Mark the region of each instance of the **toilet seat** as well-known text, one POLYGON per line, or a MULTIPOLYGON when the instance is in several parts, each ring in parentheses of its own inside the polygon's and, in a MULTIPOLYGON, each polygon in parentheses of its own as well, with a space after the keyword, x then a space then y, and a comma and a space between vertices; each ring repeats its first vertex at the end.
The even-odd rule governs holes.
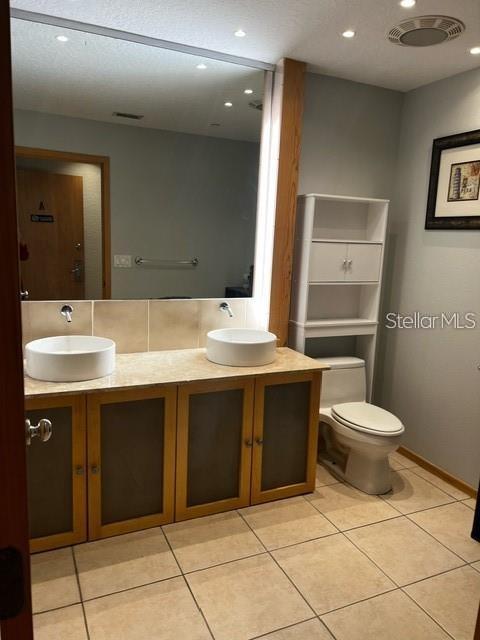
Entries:
POLYGON ((404 432, 404 427, 399 419, 391 413, 381 408, 366 402, 351 402, 334 405, 331 409, 332 417, 342 424, 354 430, 378 436, 397 436, 404 432))

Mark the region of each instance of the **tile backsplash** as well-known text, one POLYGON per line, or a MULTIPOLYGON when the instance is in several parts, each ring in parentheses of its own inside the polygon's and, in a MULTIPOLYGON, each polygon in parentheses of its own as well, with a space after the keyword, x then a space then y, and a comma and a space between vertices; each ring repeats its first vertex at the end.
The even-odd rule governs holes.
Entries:
POLYGON ((113 339, 116 343, 118 353, 153 351, 201 347, 205 346, 207 332, 215 328, 255 326, 251 312, 252 300, 239 298, 228 300, 234 313, 233 319, 220 310, 218 305, 226 299, 159 300, 39 301, 22 301, 22 314, 23 344, 35 339, 58 335, 96 335, 113 339), (73 306, 72 322, 68 324, 59 312, 64 303, 73 306))

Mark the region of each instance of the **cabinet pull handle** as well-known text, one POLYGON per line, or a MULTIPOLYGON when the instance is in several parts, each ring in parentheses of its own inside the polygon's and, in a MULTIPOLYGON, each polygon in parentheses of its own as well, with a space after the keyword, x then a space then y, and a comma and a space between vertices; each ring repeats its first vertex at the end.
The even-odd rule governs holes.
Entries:
POLYGON ((247 447, 251 447, 253 446, 253 442, 252 439, 249 439, 245 440, 245 446, 247 447))
POLYGON ((263 440, 262 438, 258 437, 255 440, 256 444, 260 446, 262 445, 264 441, 263 440))
POLYGON ((353 260, 351 259, 350 258, 347 262, 347 268, 349 269, 353 268, 352 267, 353 260))
POLYGON ((348 262, 346 258, 343 260, 342 267, 345 272, 347 269, 347 262, 348 262))
POLYGON ((91 465, 91 473, 94 474, 99 474, 100 470, 100 466, 95 464, 91 465))
POLYGON ((78 475, 84 475, 84 467, 80 465, 77 465, 75 468, 75 474, 78 475))

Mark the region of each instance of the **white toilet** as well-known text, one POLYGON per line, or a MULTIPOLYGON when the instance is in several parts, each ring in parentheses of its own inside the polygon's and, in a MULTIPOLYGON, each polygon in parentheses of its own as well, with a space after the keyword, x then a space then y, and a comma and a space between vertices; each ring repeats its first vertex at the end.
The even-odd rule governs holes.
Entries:
POLYGON ((391 489, 390 469, 388 455, 399 447, 404 427, 398 418, 387 411, 366 402, 366 388, 365 361, 355 357, 333 357, 316 359, 331 368, 323 372, 320 408, 320 435, 319 460, 337 476, 368 494, 383 494, 391 489))

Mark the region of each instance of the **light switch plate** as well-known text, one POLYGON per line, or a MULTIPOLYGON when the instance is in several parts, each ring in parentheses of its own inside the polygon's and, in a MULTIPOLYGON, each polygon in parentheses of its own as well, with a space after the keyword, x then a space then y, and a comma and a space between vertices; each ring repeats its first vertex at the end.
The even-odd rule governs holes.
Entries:
POLYGON ((130 255, 114 255, 114 267, 121 268, 131 268, 132 264, 132 256, 130 255))

